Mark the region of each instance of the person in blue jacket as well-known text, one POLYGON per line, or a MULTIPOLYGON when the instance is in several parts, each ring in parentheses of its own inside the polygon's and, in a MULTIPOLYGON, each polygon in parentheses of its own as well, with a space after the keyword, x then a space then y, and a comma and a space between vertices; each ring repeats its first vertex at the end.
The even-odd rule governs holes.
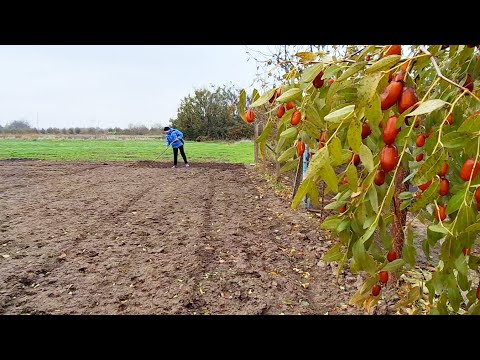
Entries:
POLYGON ((180 153, 185 163, 185 167, 190 167, 186 157, 184 150, 184 146, 183 133, 177 129, 172 128, 168 127, 164 127, 164 131, 166 138, 166 146, 172 145, 173 150, 174 154, 174 165, 171 167, 176 169, 177 165, 178 152, 180 149, 180 153))

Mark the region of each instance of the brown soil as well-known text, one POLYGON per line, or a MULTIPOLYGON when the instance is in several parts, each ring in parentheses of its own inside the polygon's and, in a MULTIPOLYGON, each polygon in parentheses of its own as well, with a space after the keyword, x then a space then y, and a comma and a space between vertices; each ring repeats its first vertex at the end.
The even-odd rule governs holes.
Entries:
POLYGON ((0 161, 0 314, 326 314, 364 313, 347 303, 362 280, 344 272, 336 283, 335 265, 326 264, 319 260, 334 242, 320 233, 316 216, 303 210, 291 211, 288 203, 278 197, 254 169, 235 165, 204 163, 185 168, 171 169, 169 164, 149 161, 129 163, 65 163, 28 161, 0 161))

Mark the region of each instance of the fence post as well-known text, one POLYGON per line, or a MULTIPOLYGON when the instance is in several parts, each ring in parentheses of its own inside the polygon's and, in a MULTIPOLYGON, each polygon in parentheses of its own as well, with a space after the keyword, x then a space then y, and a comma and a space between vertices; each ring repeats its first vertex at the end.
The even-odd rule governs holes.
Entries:
MULTIPOLYGON (((302 157, 303 163, 302 182, 305 178, 306 174, 309 163, 310 158, 309 155, 309 149, 307 144, 305 144, 305 149, 302 157)), ((302 207, 308 209, 311 207, 311 201, 308 197, 304 197, 302 201, 302 207)))

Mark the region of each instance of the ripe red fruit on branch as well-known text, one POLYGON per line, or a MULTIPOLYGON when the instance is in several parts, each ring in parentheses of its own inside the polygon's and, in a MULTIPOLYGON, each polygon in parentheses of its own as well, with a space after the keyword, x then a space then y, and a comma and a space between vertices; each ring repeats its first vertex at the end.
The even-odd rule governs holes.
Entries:
POLYGON ((356 166, 358 166, 360 162, 360 159, 359 154, 354 154, 352 158, 353 158, 353 164, 356 166))
POLYGON ((296 150, 298 157, 301 157, 304 153, 305 149, 305 145, 303 141, 301 140, 297 142, 296 150))
POLYGON ((477 208, 479 208, 480 210, 480 186, 478 187, 477 188, 475 192, 475 198, 477 202, 477 208))
POLYGON ((442 167, 439 173, 437 174, 441 177, 445 176, 447 174, 449 167, 448 163, 445 162, 442 166, 442 167))
POLYGON ((299 111, 295 111, 292 115, 291 120, 292 121, 290 121, 293 126, 297 125, 300 121, 301 117, 301 112, 299 111))
POLYGON ((371 292, 373 296, 378 296, 381 290, 381 286, 377 284, 375 284, 372 288, 372 292, 371 292))
POLYGON ((473 92, 474 87, 473 80, 471 74, 467 74, 467 77, 464 85, 463 86, 469 90, 471 92, 473 92))
POLYGON ((403 71, 401 71, 395 74, 395 76, 394 81, 399 82, 403 82, 405 77, 405 72, 403 71))
POLYGON ((252 123, 254 121, 255 115, 255 114, 252 109, 248 109, 246 113, 246 119, 248 123, 252 123))
POLYGON ((389 275, 387 271, 380 271, 378 275, 379 275, 379 281, 382 283, 386 284, 388 281, 389 275))
POLYGON ((382 169, 387 173, 395 168, 397 164, 399 159, 397 150, 395 146, 390 145, 386 145, 381 151, 380 156, 380 164, 382 169))
POLYGON ((469 248, 463 248, 462 251, 465 256, 466 256, 470 255, 471 251, 471 249, 469 248))
POLYGON ((385 46, 385 56, 394 55, 401 55, 401 45, 389 45, 385 46))
POLYGON ((400 96, 402 92, 403 86, 403 82, 397 81, 391 81, 385 88, 382 92, 380 96, 381 104, 381 108, 382 110, 386 110, 388 109, 396 103, 400 96))
POLYGON ((321 132, 319 142, 319 149, 321 149, 325 146, 325 142, 326 143, 328 139, 327 138, 327 133, 325 132, 321 132))
POLYGON ((282 92, 281 88, 279 88, 275 90, 273 95, 272 96, 269 100, 270 103, 273 103, 282 93, 282 92))
POLYGON ((390 263, 391 262, 397 259, 397 254, 394 250, 390 250, 387 254, 387 259, 390 263))
POLYGON ((397 116, 391 116, 387 121, 387 122, 383 128, 382 135, 382 137, 386 145, 388 145, 393 144, 397 136, 400 131, 400 128, 396 129, 396 122, 398 118, 397 116))
POLYGON ((480 163, 476 162, 475 163, 473 159, 470 159, 466 160, 462 167, 460 171, 460 177, 465 181, 469 181, 470 177, 471 175, 472 177, 472 181, 475 179, 478 174, 480 170, 480 163), (473 171, 473 176, 472 174, 473 171))
POLYGON ((371 134, 371 130, 370 126, 368 122, 364 122, 362 126, 362 132, 361 134, 363 140, 371 134))
POLYGON ((442 179, 440 183, 439 194, 442 196, 444 196, 448 194, 449 192, 449 183, 448 179, 442 179))
POLYGON ((477 300, 479 300, 480 302, 480 284, 478 288, 477 287, 476 296, 477 300))
POLYGON ((419 134, 417 137, 416 142, 416 146, 419 147, 423 147, 425 144, 425 136, 423 134, 419 134))
POLYGON ((424 155, 422 152, 420 155, 419 153, 416 157, 416 161, 418 162, 423 160, 424 156, 424 155))
POLYGON ((435 208, 435 219, 438 221, 442 220, 441 221, 445 220, 446 216, 446 210, 445 206, 441 205, 440 204, 436 210, 435 208))
POLYGON ((406 72, 407 72, 408 66, 410 61, 406 61, 402 64, 401 69, 401 71, 406 72))
POLYGON ((401 114, 402 113, 412 106, 418 102, 418 98, 414 89, 410 87, 403 87, 403 88, 402 92, 398 99, 397 104, 398 110, 401 114))
POLYGON ((424 191, 431 185, 432 181, 431 179, 430 181, 429 181, 426 183, 419 185, 418 186, 419 189, 423 191, 424 191))
POLYGON ((285 112, 285 108, 283 104, 282 104, 278 107, 277 112, 277 116, 278 118, 282 118, 285 112))
POLYGON ((453 115, 451 114, 446 118, 445 123, 445 124, 452 125, 453 123, 453 115))
POLYGON ((385 173, 383 170, 379 169, 376 173, 374 179, 374 183, 379 186, 383 185, 385 181, 385 173))
POLYGON ((317 89, 322 87, 324 83, 324 79, 323 81, 322 77, 324 74, 322 70, 315 78, 313 81, 313 84, 316 89, 317 87, 317 89))
POLYGON ((341 213, 344 213, 346 210, 346 205, 345 205, 343 206, 339 209, 340 214, 341 213))
POLYGON ((288 103, 287 101, 286 108, 288 110, 295 108, 295 103, 293 101, 289 101, 288 103))

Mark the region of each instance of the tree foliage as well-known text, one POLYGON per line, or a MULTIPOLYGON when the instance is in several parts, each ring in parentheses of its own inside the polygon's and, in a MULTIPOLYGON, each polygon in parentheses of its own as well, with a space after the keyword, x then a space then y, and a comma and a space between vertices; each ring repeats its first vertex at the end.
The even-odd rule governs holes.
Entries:
POLYGON ((261 140, 268 149, 275 143, 279 161, 286 161, 294 156, 293 148, 300 140, 308 145, 313 155, 307 173, 291 205, 296 208, 304 196, 318 196, 315 185, 322 180, 327 186, 325 194, 334 193, 333 201, 325 208, 338 211, 323 221, 322 228, 335 234, 339 241, 324 255, 324 260, 338 262, 338 275, 347 265, 352 273, 363 273, 365 282, 350 302, 370 310, 382 297, 386 273, 391 273, 390 282, 415 268, 421 251, 434 266, 419 282, 411 286, 399 304, 411 304, 422 300, 431 313, 463 313, 476 314, 480 312, 480 292, 478 270, 479 254, 474 252, 480 230, 480 189, 480 103, 479 93, 480 59, 478 48, 472 45, 398 46, 346 46, 315 51, 300 51, 274 65, 283 74, 281 83, 263 91, 251 106, 258 111, 264 108, 269 118, 268 131, 279 135, 274 138, 263 136, 261 140), (291 108, 286 111, 278 111, 282 107, 291 108))
POLYGON ((182 99, 181 103, 177 111, 177 117, 170 120, 171 126, 179 129, 184 133, 186 138, 195 140, 200 137, 207 138, 213 140, 235 140, 245 138, 251 138, 253 135, 253 129, 242 121, 237 110, 238 96, 239 90, 232 87, 224 86, 220 86, 211 90, 203 88, 195 90, 193 95, 189 95, 182 99))

